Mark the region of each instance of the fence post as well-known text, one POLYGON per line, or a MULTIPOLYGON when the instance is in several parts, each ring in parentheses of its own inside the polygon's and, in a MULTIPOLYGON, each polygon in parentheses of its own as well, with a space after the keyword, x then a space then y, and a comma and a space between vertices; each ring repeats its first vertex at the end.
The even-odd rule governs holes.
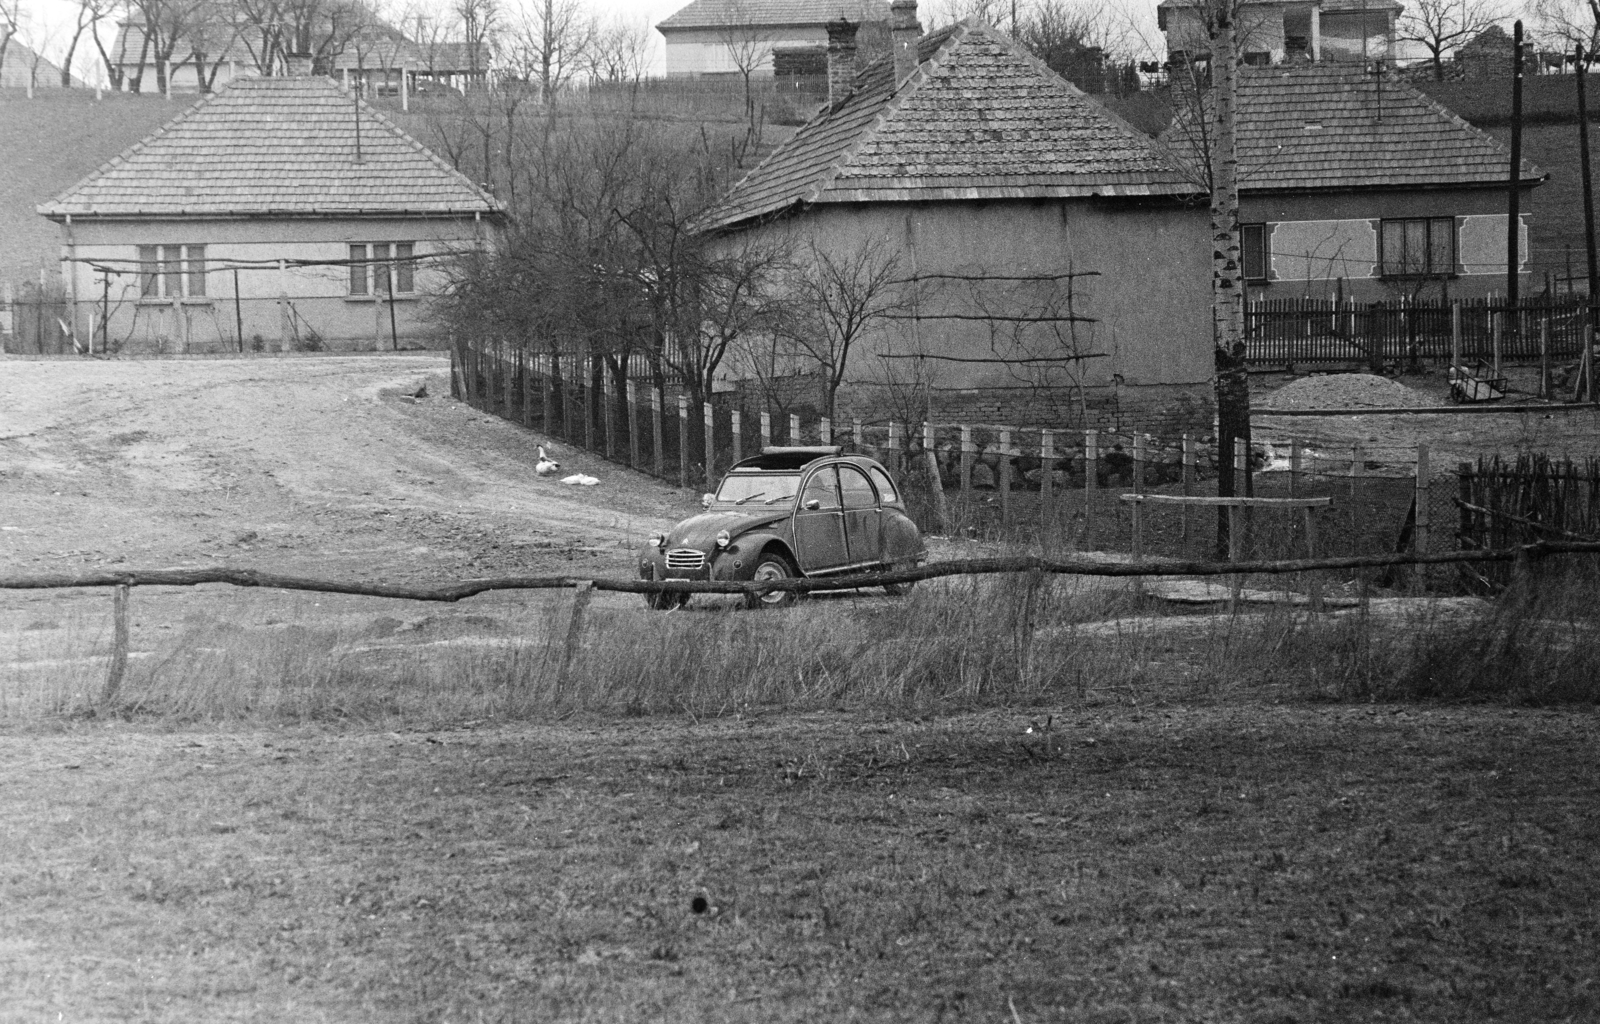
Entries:
POLYGON ((539 420, 545 433, 557 438, 554 422, 550 421, 550 411, 555 409, 555 384, 554 377, 555 363, 546 355, 540 355, 539 360, 544 366, 544 373, 539 374, 539 420))
POLYGON ((617 461, 616 444, 616 421, 615 412, 616 396, 615 383, 611 375, 607 372, 608 368, 602 359, 601 366, 605 444, 607 460, 617 461))
POLYGON ((759 413, 759 421, 760 441, 762 449, 771 446, 771 415, 769 411, 764 410, 759 413))
POLYGON ((820 444, 825 445, 832 445, 832 426, 830 417, 821 417, 819 424, 819 428, 820 444))
POLYGON ((638 431, 637 403, 637 389, 633 379, 629 376, 625 381, 624 391, 627 410, 627 422, 628 426, 630 467, 635 469, 639 468, 640 461, 638 431))
POLYGON ((742 409, 735 407, 730 410, 730 417, 732 441, 732 461, 735 465, 742 460, 742 409))
POLYGON ((710 402, 704 402, 703 407, 704 433, 704 472, 707 491, 713 490, 715 484, 714 455, 714 408, 710 402))
POLYGON ((1133 436, 1133 464, 1134 468, 1133 485, 1134 492, 1140 494, 1144 492, 1146 451, 1146 436, 1136 431, 1133 436))
POLYGON ((1085 505, 1084 516, 1084 541, 1089 544, 1093 534, 1094 508, 1094 497, 1097 487, 1098 463, 1098 431, 1089 428, 1084 434, 1085 505))
MULTIPOLYGON (((1416 450, 1415 482, 1414 551, 1419 554, 1426 553, 1429 547, 1431 520, 1429 497, 1431 480, 1430 453, 1428 443, 1419 443, 1416 450)), ((1418 572, 1422 572, 1423 568, 1419 565, 1418 572)))
POLYGON ((1459 368, 1461 364, 1462 330, 1461 305, 1460 300, 1455 300, 1451 307, 1451 369, 1459 368))
POLYGON ((688 446, 689 430, 688 396, 680 393, 678 405, 679 477, 679 486, 687 488, 689 479, 689 450, 688 446))
POLYGON ((1289 496, 1293 498, 1298 496, 1300 476, 1303 458, 1302 442, 1296 439, 1291 441, 1290 462, 1289 496))
POLYGON ((109 705, 116 696, 122 682, 127 663, 129 642, 128 609, 130 588, 127 582, 116 586, 114 593, 114 623, 113 650, 109 665, 107 678, 101 693, 100 702, 102 706, 109 705))
POLYGON ((582 396, 581 411, 583 418, 583 430, 584 446, 587 451, 595 451, 594 425, 596 406, 596 398, 593 385, 595 358, 589 354, 582 360, 582 380, 580 386, 582 396))
POLYGON ((514 355, 512 359, 503 360, 505 377, 503 382, 504 386, 504 403, 505 409, 503 418, 513 422, 517 422, 513 412, 514 404, 513 400, 516 382, 514 355))
POLYGON ((865 446, 864 431, 861 418, 858 416, 853 418, 852 429, 853 442, 858 451, 864 450, 865 446))
POLYGON ((948 517, 942 479, 934 447, 934 427, 931 423, 924 421, 923 428, 923 451, 939 521, 939 532, 943 533, 947 529, 948 517))
MULTIPOLYGON (((1195 482, 1197 457, 1195 439, 1192 433, 1186 431, 1182 436, 1182 467, 1181 472, 1184 497, 1192 496, 1195 482)), ((1181 536, 1185 558, 1189 555, 1191 539, 1191 509, 1186 503, 1183 508, 1181 536)))
POLYGON ((1002 428, 999 432, 1000 461, 998 474, 1000 493, 1002 527, 1009 527, 1011 520, 1011 476, 1012 454, 1011 446, 1012 432, 1009 428, 1002 428))
POLYGON ((1042 429, 1040 433, 1040 447, 1041 457, 1040 500, 1041 520, 1047 521, 1050 514, 1053 494, 1053 478, 1055 458, 1054 441, 1054 430, 1042 429))
POLYGON ((887 446, 886 457, 891 460, 890 467, 903 474, 905 470, 900 452, 899 433, 899 427, 896 421, 890 420, 888 424, 887 446))
POLYGON ((959 489, 964 501, 970 499, 971 483, 971 474, 974 451, 973 446, 972 432, 970 426, 962 425, 960 431, 959 482, 959 489))
POLYGON ((659 479, 665 479, 664 440, 664 418, 663 414, 664 396, 661 385, 657 384, 650 388, 652 422, 654 475, 659 479))
POLYGON ((485 406, 485 411, 495 415, 497 402, 502 401, 503 391, 502 365, 498 351, 485 353, 489 366, 489 375, 485 406))
POLYGON ((1473 512, 1467 505, 1475 503, 1472 486, 1474 468, 1472 463, 1463 461, 1458 463, 1458 508, 1459 512, 1458 535, 1458 543, 1462 548, 1471 547, 1480 548, 1484 546, 1473 528, 1475 520, 1473 512))
POLYGON ((788 444, 792 446, 800 444, 800 418, 798 414, 791 413, 789 417, 789 427, 788 444))
POLYGON ((1548 314, 1541 320, 1540 331, 1540 373, 1539 394, 1540 398, 1549 398, 1550 371, 1549 364, 1549 345, 1550 323, 1548 314))
POLYGON ((522 370, 522 423, 525 428, 532 428, 533 424, 533 361, 532 356, 528 349, 523 348, 519 350, 519 359, 522 370))
POLYGON ((1492 329, 1492 357, 1493 377, 1499 378, 1501 371, 1501 352, 1504 315, 1491 313, 1492 329))

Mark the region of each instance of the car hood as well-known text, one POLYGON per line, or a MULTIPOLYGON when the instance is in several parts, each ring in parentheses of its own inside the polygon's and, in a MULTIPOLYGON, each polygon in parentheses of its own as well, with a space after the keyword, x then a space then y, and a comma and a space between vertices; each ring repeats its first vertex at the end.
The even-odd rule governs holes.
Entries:
POLYGON ((682 521, 673 527, 668 534, 667 548, 693 548, 709 550, 714 546, 715 536, 724 529, 734 538, 754 528, 780 521, 788 517, 792 509, 751 512, 727 510, 709 511, 682 521))

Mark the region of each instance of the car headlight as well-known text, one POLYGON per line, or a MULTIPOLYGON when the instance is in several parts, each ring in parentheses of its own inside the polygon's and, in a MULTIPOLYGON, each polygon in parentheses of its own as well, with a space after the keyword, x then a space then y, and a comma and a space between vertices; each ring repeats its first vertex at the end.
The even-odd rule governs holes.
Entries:
POLYGON ((726 530, 722 530, 716 535, 715 540, 716 547, 720 549, 727 547, 731 541, 730 533, 726 530))
POLYGON ((665 548, 666 536, 660 533, 654 533, 648 539, 648 546, 656 548, 665 548))

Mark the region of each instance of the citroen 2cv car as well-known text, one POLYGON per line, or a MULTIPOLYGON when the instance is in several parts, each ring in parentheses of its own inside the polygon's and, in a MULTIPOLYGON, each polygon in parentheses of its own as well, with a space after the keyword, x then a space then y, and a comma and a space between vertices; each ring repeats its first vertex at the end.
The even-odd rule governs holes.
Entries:
MULTIPOLYGON (((917 526, 908 517, 899 491, 882 465, 867 456, 843 455, 839 447, 770 447, 730 468, 716 492, 705 497, 705 511, 651 537, 640 556, 639 571, 642 579, 727 580, 775 580, 912 567, 926 558, 926 549, 917 526)), ((747 607, 782 605, 796 600, 795 591, 777 591, 746 595, 747 607)), ((665 611, 688 602, 688 594, 658 593, 646 595, 650 607, 665 611)), ((888 587, 890 593, 903 593, 903 587, 888 587)))

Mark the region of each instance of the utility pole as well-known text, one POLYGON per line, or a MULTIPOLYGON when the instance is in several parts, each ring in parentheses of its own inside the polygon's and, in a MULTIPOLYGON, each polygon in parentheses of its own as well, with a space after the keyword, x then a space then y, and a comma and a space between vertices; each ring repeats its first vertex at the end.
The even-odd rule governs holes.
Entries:
POLYGON ((1510 325, 1513 332, 1517 331, 1516 310, 1519 301, 1520 227, 1520 179, 1523 81, 1523 25, 1519 19, 1514 26, 1513 55, 1514 61, 1510 168, 1508 197, 1509 207, 1507 227, 1508 231, 1507 248, 1508 255, 1507 276, 1507 309, 1512 318, 1510 325))
POLYGON ((1594 305, 1600 292, 1600 270, 1597 266, 1596 236, 1586 98, 1586 61, 1591 57, 1580 44, 1576 50, 1576 78, 1579 125, 1580 159, 1586 246, 1588 293, 1586 301, 1587 316, 1585 320, 1587 327, 1585 344, 1590 344, 1594 322, 1594 305))

